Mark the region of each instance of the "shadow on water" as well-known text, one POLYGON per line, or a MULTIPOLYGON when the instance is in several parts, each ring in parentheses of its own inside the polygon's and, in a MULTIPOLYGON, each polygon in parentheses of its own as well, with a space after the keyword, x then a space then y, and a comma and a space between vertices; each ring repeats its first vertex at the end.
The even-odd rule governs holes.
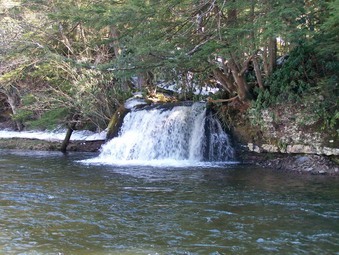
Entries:
POLYGON ((200 254, 334 254, 338 251, 339 227, 339 183, 337 178, 317 176, 301 176, 248 165, 228 165, 213 167, 208 166, 175 168, 139 166, 86 165, 78 161, 94 156, 89 153, 71 153, 19 151, 0 151, 0 253, 5 254, 200 254))

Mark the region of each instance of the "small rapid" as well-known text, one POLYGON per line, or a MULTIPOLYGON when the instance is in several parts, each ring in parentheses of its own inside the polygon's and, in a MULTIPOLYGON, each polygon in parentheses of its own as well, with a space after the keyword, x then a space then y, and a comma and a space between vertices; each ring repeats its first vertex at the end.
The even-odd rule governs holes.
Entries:
POLYGON ((222 129, 220 122, 210 113, 206 110, 206 103, 202 102, 188 103, 181 105, 158 105, 150 107, 145 107, 141 109, 134 109, 125 116, 119 135, 106 143, 102 148, 99 156, 93 159, 86 160, 86 163, 102 163, 124 165, 153 165, 157 166, 166 165, 172 166, 195 165, 205 164, 205 162, 231 162, 234 158, 234 151, 230 143, 229 137, 222 129))

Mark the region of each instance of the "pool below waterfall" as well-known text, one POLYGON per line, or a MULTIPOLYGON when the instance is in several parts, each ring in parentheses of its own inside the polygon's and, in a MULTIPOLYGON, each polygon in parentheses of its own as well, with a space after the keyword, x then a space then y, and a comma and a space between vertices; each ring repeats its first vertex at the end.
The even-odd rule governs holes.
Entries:
POLYGON ((139 166, 96 164, 83 164, 82 160, 93 157, 93 154, 79 153, 63 154, 55 152, 0 151, 0 254, 337 254, 339 250, 339 181, 336 177, 316 176, 299 176, 250 165, 227 164, 175 167, 139 166))

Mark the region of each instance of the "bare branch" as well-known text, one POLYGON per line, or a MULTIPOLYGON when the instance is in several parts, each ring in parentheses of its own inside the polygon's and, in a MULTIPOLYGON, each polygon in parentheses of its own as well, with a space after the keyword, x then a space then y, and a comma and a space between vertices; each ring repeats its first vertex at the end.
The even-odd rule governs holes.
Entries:
POLYGON ((185 54, 190 56, 192 55, 198 51, 199 51, 202 46, 206 44, 209 40, 210 39, 208 39, 204 41, 195 46, 192 50, 185 54))
POLYGON ((229 102, 234 100, 238 98, 239 97, 238 95, 234 97, 229 99, 221 99, 213 100, 212 98, 208 97, 208 102, 214 103, 225 102, 229 102))

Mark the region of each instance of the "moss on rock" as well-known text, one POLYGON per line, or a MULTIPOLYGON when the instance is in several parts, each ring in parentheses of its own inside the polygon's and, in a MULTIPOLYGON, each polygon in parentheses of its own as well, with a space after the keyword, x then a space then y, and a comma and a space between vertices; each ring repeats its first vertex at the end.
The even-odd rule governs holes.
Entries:
POLYGON ((109 140, 117 136, 121 127, 123 123, 123 120, 126 115, 126 114, 130 111, 123 106, 120 106, 115 112, 112 117, 108 125, 107 129, 108 129, 106 137, 106 140, 109 140))

